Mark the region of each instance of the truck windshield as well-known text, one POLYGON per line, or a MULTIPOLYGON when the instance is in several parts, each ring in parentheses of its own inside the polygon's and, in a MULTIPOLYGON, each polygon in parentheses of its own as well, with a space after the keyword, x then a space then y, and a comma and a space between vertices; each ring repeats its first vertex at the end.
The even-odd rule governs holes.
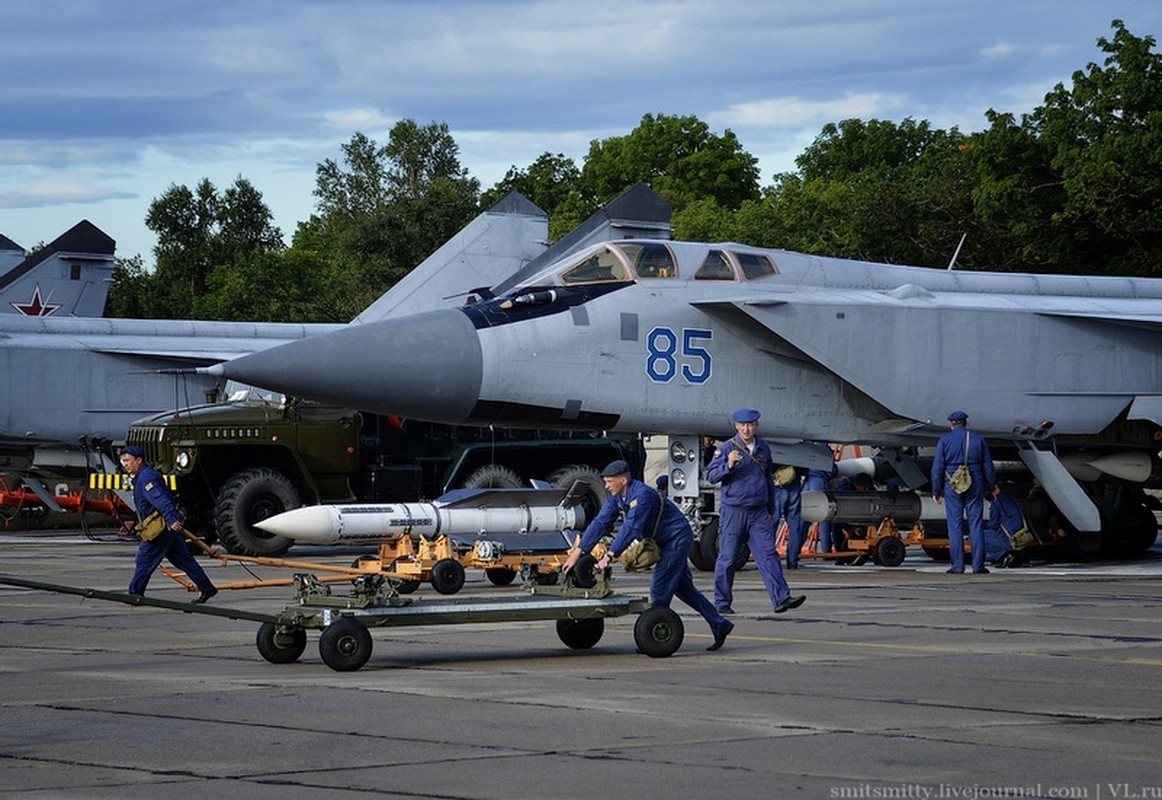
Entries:
POLYGON ((285 405, 285 395, 274 391, 262 389, 233 381, 228 381, 224 393, 228 403, 267 403, 277 405, 285 405))

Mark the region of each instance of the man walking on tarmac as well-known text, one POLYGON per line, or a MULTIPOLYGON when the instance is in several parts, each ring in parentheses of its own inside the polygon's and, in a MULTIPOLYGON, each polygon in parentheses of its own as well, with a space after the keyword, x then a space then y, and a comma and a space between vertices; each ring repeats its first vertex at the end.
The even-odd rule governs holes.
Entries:
POLYGON ((602 476, 608 497, 598 514, 583 533, 579 546, 570 553, 562 567, 563 573, 572 570, 583 554, 589 552, 601 538, 615 526, 620 515, 624 514, 624 519, 614 539, 596 565, 597 570, 603 570, 635 540, 653 537, 659 549, 661 559, 653 568, 650 591, 652 605, 669 607, 673 598, 677 598, 701 614, 710 627, 714 641, 706 650, 713 651, 720 649, 735 625, 716 611, 710 600, 696 588, 688 561, 693 532, 689 522, 678 507, 659 492, 631 476, 629 464, 624 460, 615 460, 605 467, 602 476))
POLYGON ((760 411, 744 407, 731 416, 738 434, 717 447, 707 470, 707 479, 713 483, 721 483, 721 507, 719 525, 719 550, 715 566, 715 606, 723 613, 732 613, 733 581, 740 542, 747 541, 777 614, 796 608, 805 601, 805 594, 793 597, 783 574, 775 544, 775 509, 772 455, 768 444, 757 435, 760 411))
POLYGON ((151 576, 164 558, 186 573, 201 592, 191 603, 204 603, 219 592, 190 551, 181 533, 182 525, 174 499, 165 485, 163 477, 156 468, 144 462, 144 450, 132 444, 122 449, 119 462, 132 479, 134 500, 139 519, 143 520, 156 510, 164 518, 165 528, 154 538, 141 541, 136 556, 135 572, 129 584, 128 594, 143 595, 151 576))

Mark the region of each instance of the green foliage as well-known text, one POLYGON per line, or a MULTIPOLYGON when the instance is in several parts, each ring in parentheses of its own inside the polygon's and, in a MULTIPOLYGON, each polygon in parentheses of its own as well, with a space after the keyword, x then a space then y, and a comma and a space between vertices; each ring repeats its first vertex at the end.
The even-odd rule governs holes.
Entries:
POLYGON ((291 250, 307 249, 319 261, 337 291, 336 307, 351 319, 477 215, 479 183, 459 165, 459 148, 443 122, 422 126, 406 119, 394 125, 384 146, 358 132, 343 147, 343 164, 327 159, 316 170, 317 214, 298 228, 291 250))
POLYGON ((204 319, 203 310, 218 305, 209 296, 211 275, 220 268, 243 269, 267 254, 280 252, 283 248, 280 231, 271 224, 272 216, 261 195, 248 181, 240 177, 224 192, 220 193, 209 180, 203 179, 194 190, 184 186, 173 185, 150 205, 145 224, 159 236, 154 252, 157 265, 152 273, 144 273, 139 263, 114 271, 108 314, 122 313, 151 318, 204 319))
POLYGON ((150 275, 146 272, 140 255, 136 255, 128 259, 116 258, 111 277, 111 286, 107 301, 105 314, 109 317, 138 318, 146 317, 147 300, 149 293, 149 283, 150 275))
POLYGON ((759 198, 757 159, 743 150, 736 136, 729 129, 721 136, 711 133, 707 125, 693 116, 682 117, 646 114, 639 125, 629 135, 591 142, 581 176, 582 195, 593 204, 594 210, 613 199, 637 182, 646 182, 678 211, 693 201, 709 197, 725 208, 736 209, 745 201, 759 198))

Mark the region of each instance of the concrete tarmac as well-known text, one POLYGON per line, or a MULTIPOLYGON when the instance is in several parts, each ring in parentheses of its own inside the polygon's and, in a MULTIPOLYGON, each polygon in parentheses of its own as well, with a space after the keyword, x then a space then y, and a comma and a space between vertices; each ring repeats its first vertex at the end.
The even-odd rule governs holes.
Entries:
MULTIPOLYGON (((337 673, 321 663, 313 630, 303 659, 288 665, 268 664, 255 650, 255 624, 0 585, 0 798, 425 798, 956 798, 1162 798, 1162 599, 1162 547, 1144 561, 994 570, 990 575, 952 575, 917 551, 898 568, 808 562, 787 577, 808 602, 795 611, 775 616, 753 566, 736 577, 735 631, 720 652, 705 652, 711 638, 703 620, 676 604, 686 624, 685 644, 673 657, 655 660, 635 652, 631 616, 608 620, 604 637, 593 650, 571 651, 559 642, 551 621, 374 630, 372 660, 358 672, 337 673)), ((96 543, 75 535, 0 535, 0 574, 122 592, 132 572, 135 548, 127 543, 96 543)), ((292 599, 286 587, 223 592, 211 604, 276 614, 292 599)), ((494 587, 472 570, 461 596, 504 597, 520 587, 494 587)), ((180 601, 193 596, 158 573, 148 594, 180 601)), ((620 593, 643 594, 649 578, 618 571, 614 582, 620 593)), ((249 578, 241 566, 204 561, 216 582, 249 578)), ((290 555, 350 564, 351 553, 295 548, 290 555)), ((440 597, 427 585, 413 595, 423 601, 440 597)), ((699 586, 710 591, 711 575, 695 573, 699 586)), ((285 572, 262 566, 261 577, 285 577, 285 572)))

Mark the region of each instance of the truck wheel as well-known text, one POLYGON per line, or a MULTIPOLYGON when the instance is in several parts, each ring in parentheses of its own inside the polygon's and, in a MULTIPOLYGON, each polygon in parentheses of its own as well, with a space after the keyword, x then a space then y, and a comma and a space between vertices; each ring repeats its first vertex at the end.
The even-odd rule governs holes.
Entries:
POLYGON ((548 481, 554 488, 567 489, 571 488, 576 481, 581 481, 584 492, 580 504, 584 511, 586 522, 593 520, 609 496, 604 487, 604 482, 597 470, 581 463, 564 467, 555 471, 549 475, 548 481))
POLYGON ((520 488, 524 485, 517 473, 506 467, 496 464, 490 464, 478 468, 467 477, 462 484, 462 488, 520 488))
POLYGON ((288 510, 301 506, 301 500, 296 489, 287 476, 275 470, 267 468, 255 468, 239 472, 227 481, 219 495, 215 510, 216 527, 219 540, 230 553, 238 555, 276 557, 286 553, 293 541, 286 537, 272 535, 255 528, 253 524, 288 510))
POLYGON ((457 561, 451 558, 439 559, 432 567, 430 580, 433 587, 438 593, 448 595, 457 593, 464 585, 466 576, 464 567, 457 561))

